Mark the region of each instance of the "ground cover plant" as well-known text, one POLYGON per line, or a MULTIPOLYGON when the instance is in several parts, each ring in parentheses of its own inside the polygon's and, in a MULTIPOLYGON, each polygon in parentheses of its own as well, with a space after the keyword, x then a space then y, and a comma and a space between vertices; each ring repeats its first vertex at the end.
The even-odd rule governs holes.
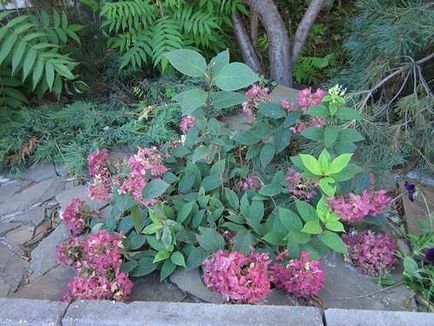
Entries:
MULTIPOLYGON (((265 298, 271 289, 271 284, 303 299, 319 294, 325 280, 319 259, 330 250, 353 257, 352 253, 357 251, 361 270, 365 271, 366 253, 340 238, 345 233, 355 235, 359 227, 366 224, 368 216, 378 216, 392 202, 386 192, 375 188, 374 180, 364 188, 353 184, 352 178, 364 171, 352 161, 355 144, 363 139, 358 132, 347 127, 360 117, 356 111, 347 106, 343 90, 337 86, 327 91, 306 89, 300 92, 297 102, 271 103, 268 88, 258 84, 259 77, 243 63, 230 63, 228 51, 221 52, 208 63, 199 53, 191 50, 176 50, 166 54, 167 60, 180 72, 190 77, 203 79, 204 88, 194 87, 175 96, 182 110, 180 128, 184 134, 181 138, 158 147, 138 148, 136 154, 119 161, 110 160, 108 150, 101 149, 89 154, 89 174, 93 179, 88 189, 92 199, 111 203, 111 213, 105 219, 95 213, 89 213, 84 204, 72 203, 68 210, 76 213, 62 216, 72 232, 72 238, 58 249, 63 261, 73 262, 77 249, 69 244, 107 234, 123 234, 121 272, 137 278, 159 269, 161 281, 179 268, 194 269, 203 265, 205 283, 231 302, 256 303, 265 298), (218 118, 221 110, 240 104, 250 126, 243 130, 231 130, 218 118), (289 170, 278 163, 281 158, 289 156, 295 143, 314 141, 319 149, 319 154, 293 153, 289 170)), ((395 264, 395 259, 384 256, 372 263, 376 272, 384 274, 395 264)), ((70 284, 69 299, 98 297, 91 292, 76 292, 70 284)), ((116 291, 107 294, 111 299, 122 300, 127 299, 128 290, 118 297, 116 291)), ((99 269, 90 265, 91 273, 86 276, 92 278, 99 269)), ((380 238, 374 237, 372 244, 381 247, 380 238)), ((114 279, 116 289, 122 286, 114 279)), ((79 268, 78 275, 84 277, 79 268)))

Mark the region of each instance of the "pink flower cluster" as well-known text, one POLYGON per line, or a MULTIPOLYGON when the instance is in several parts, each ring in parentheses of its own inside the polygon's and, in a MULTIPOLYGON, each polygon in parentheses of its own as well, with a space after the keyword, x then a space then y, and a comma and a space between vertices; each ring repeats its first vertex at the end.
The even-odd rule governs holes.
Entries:
POLYGON ((375 275, 383 275, 387 273, 397 265, 398 261, 396 257, 398 246, 396 240, 387 234, 379 233, 375 233, 370 230, 360 232, 351 234, 344 234, 343 239, 349 250, 349 257, 353 264, 357 266, 364 273, 375 275))
POLYGON ((356 223, 362 221, 367 215, 378 216, 383 212, 385 208, 390 206, 392 202, 386 191, 382 189, 377 191, 373 190, 370 191, 366 190, 360 195, 350 193, 345 196, 332 198, 328 201, 331 209, 340 216, 342 220, 348 223, 356 223))
POLYGON ((75 268, 75 275, 68 283, 68 288, 62 299, 69 302, 74 300, 87 299, 98 299, 122 301, 126 299, 131 292, 133 285, 129 278, 127 273, 121 272, 122 256, 122 242, 123 236, 118 233, 110 234, 107 230, 102 230, 97 233, 89 235, 86 240, 75 237, 70 238, 56 248, 57 258, 63 263, 71 266, 75 268))
MULTIPOLYGON (((155 147, 151 148, 140 148, 139 146, 137 154, 130 157, 128 161, 128 164, 130 171, 129 175, 119 184, 120 188, 120 193, 130 193, 137 201, 142 202, 142 191, 147 184, 150 177, 159 177, 169 170, 163 163, 163 158, 159 151, 155 147)), ((147 200, 146 204, 151 205, 155 203, 155 199, 151 202, 147 200)), ((119 183, 119 180, 115 181, 119 183)))
POLYGON ((326 125, 326 120, 322 118, 316 117, 311 117, 309 121, 305 122, 306 121, 301 121, 296 124, 295 127, 291 127, 290 130, 295 134, 301 134, 305 129, 310 128, 320 128, 326 125))
MULTIPOLYGON (((148 148, 140 148, 139 146, 137 153, 129 158, 126 166, 121 166, 118 170, 127 170, 127 173, 119 173, 114 176, 110 170, 109 165, 109 153, 107 150, 97 151, 90 154, 88 159, 89 163, 89 173, 94 178, 93 183, 89 185, 88 192, 91 198, 100 201, 111 201, 113 185, 119 186, 119 193, 126 194, 131 194, 137 201, 142 202, 142 191, 151 178, 160 177, 169 170, 163 163, 163 157, 156 147, 148 148)), ((149 206, 154 204, 157 200, 143 202, 149 206)))
MULTIPOLYGON (((320 267, 320 261, 316 260, 311 260, 309 252, 302 252, 299 259, 293 259, 288 262, 286 266, 285 266, 280 263, 275 263, 271 265, 272 279, 273 284, 278 288, 288 292, 296 297, 308 297, 318 295, 321 290, 324 286, 324 281, 325 277, 324 272, 320 267)), ((282 261, 288 256, 286 251, 276 257, 276 261, 282 261)))
POLYGON ((197 121, 196 120, 194 117, 188 115, 182 117, 179 126, 180 129, 183 134, 187 134, 188 131, 195 126, 197 121))
POLYGON ((93 176, 93 183, 88 186, 88 193, 91 199, 102 201, 111 201, 112 195, 112 175, 109 168, 109 154, 108 150, 104 149, 105 150, 98 150, 89 154, 88 159, 89 173, 92 178, 93 176))
POLYGON ((61 217, 70 230, 72 234, 76 236, 81 234, 85 230, 86 224, 86 219, 87 209, 84 201, 77 199, 73 199, 65 209, 61 215, 61 217))
POLYGON ((320 88, 317 89, 315 93, 312 93, 311 88, 311 86, 300 91, 298 97, 298 103, 301 107, 303 112, 307 112, 307 109, 312 106, 316 106, 322 103, 323 98, 326 94, 326 92, 320 88))
POLYGON ((211 289, 222 295, 227 301, 231 301, 237 303, 248 303, 255 304, 266 298, 270 292, 270 281, 268 275, 268 268, 271 262, 270 258, 265 254, 260 254, 252 251, 249 255, 239 252, 231 252, 220 250, 213 254, 203 262, 203 268, 204 272, 203 276, 205 284, 211 289))
POLYGON ((249 189, 253 189, 257 190, 261 188, 261 182, 259 178, 259 177, 252 175, 243 180, 240 180, 237 185, 239 189, 243 191, 247 191, 249 189))
POLYGON ((318 186, 318 182, 314 180, 310 179, 306 179, 302 177, 300 173, 291 168, 289 168, 287 172, 288 189, 290 194, 295 197, 299 198, 303 198, 307 200, 311 200, 315 196, 317 192, 316 190, 318 186))
POLYGON ((281 107, 288 111, 293 112, 297 110, 297 105, 295 103, 291 103, 286 99, 282 99, 281 102, 281 107))
POLYGON ((242 111, 245 116, 247 121, 252 125, 256 120, 255 111, 258 107, 261 102, 269 102, 271 99, 270 92, 269 88, 258 85, 253 85, 245 94, 248 100, 242 104, 242 111))

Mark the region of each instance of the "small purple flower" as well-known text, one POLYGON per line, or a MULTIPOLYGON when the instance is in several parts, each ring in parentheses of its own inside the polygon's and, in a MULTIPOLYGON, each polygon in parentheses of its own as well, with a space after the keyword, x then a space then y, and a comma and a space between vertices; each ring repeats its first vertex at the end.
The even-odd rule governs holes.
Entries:
POLYGON ((425 255, 426 259, 430 264, 434 265, 434 247, 429 249, 428 249, 425 255))
POLYGON ((406 181, 405 183, 405 187, 408 193, 408 196, 409 200, 413 202, 415 197, 416 193, 415 185, 406 181))

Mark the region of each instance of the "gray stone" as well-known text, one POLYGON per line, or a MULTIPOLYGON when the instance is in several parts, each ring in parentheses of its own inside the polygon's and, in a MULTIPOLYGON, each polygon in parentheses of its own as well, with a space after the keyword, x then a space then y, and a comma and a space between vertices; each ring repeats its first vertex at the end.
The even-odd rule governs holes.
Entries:
POLYGON ((155 272, 151 274, 144 277, 141 277, 134 280, 134 286, 130 298, 133 301, 150 301, 161 302, 159 301, 168 302, 187 302, 191 301, 186 294, 171 283, 167 281, 160 282, 159 273, 155 272))
POLYGON ((177 287, 195 297, 203 301, 211 303, 223 303, 224 299, 218 294, 209 290, 203 282, 201 277, 199 269, 195 269, 191 271, 187 271, 183 269, 179 269, 170 275, 170 281, 174 283, 177 287))
POLYGON ((22 280, 24 275, 28 271, 29 263, 14 253, 6 246, 0 244, 0 278, 7 284, 9 288, 9 293, 15 291, 18 287, 22 280))
POLYGON ((434 314, 430 313, 406 312, 399 311, 399 312, 365 310, 327 309, 325 312, 325 323, 329 326, 369 326, 373 325, 378 326, 407 326, 411 325, 426 326, 430 326, 434 325, 434 314))
POLYGON ((0 222, 0 237, 5 235, 5 234, 21 225, 20 223, 16 222, 0 222))
POLYGON ((59 300, 65 290, 67 286, 68 281, 74 276, 74 270, 70 267, 62 264, 49 271, 45 274, 32 282, 28 285, 22 286, 11 296, 17 298, 38 299, 55 300, 59 300))
POLYGON ((18 247, 22 246, 27 242, 32 239, 34 232, 35 227, 32 225, 23 225, 11 231, 6 235, 6 239, 18 247))
POLYGON ((56 196, 56 200, 57 200, 62 210, 71 202, 71 200, 76 198, 84 201, 88 204, 91 209, 95 209, 96 210, 107 204, 105 203, 101 203, 90 199, 88 195, 87 188, 86 186, 82 185, 75 187, 68 190, 66 190, 60 193, 56 196))
POLYGON ((9 293, 11 289, 11 287, 1 276, 0 278, 0 297, 4 297, 8 296, 9 293))
POLYGON ((29 179, 35 182, 39 182, 48 179, 57 177, 56 171, 53 163, 37 163, 29 168, 24 174, 24 179, 29 179))
POLYGON ((0 221, 10 218, 12 216, 25 211, 55 196, 58 192, 62 191, 64 187, 64 183, 63 179, 59 178, 52 178, 40 182, 30 186, 22 191, 14 195, 8 199, 8 201, 0 205, 0 221))
POLYGON ((66 166, 62 164, 58 163, 54 163, 54 168, 57 175, 57 176, 61 176, 65 177, 69 175, 69 172, 66 166))
POLYGON ((247 121, 245 116, 241 113, 225 116, 222 119, 222 120, 232 132, 236 132, 249 129, 251 126, 247 121))
MULTIPOLYGON (((404 285, 397 286, 389 289, 381 289, 377 284, 375 278, 360 273, 352 266, 344 262, 340 255, 330 254, 323 259, 323 265, 325 273, 325 285, 320 294, 320 296, 326 308, 360 309, 377 310, 412 310, 416 307, 412 299, 413 295, 404 285)), ((399 280, 398 275, 391 275, 399 280)))
POLYGON ((311 307, 256 306, 250 305, 221 305, 197 303, 167 303, 145 302, 135 302, 128 304, 117 303, 106 301, 79 301, 70 305, 62 321, 63 326, 71 326, 128 325, 160 325, 164 326, 179 325, 187 326, 194 325, 220 326, 225 325, 258 325, 308 325, 313 326, 322 324, 321 310, 311 307))
POLYGON ((65 224, 62 223, 52 232, 44 239, 40 242, 38 246, 31 252, 31 262, 30 266, 31 272, 29 279, 32 281, 36 279, 55 267, 60 264, 56 255, 56 246, 66 239, 67 239, 70 234, 68 229, 65 224))
POLYGON ((295 89, 280 85, 279 85, 270 93, 272 101, 272 102, 280 104, 281 100, 284 99, 289 101, 289 103, 293 103, 297 104, 297 99, 299 91, 295 89))
POLYGON ((39 225, 44 221, 45 217, 45 208, 40 206, 38 206, 31 208, 31 209, 21 213, 14 215, 11 216, 6 219, 7 221, 20 222, 27 224, 34 224, 32 225, 37 226, 39 225))
POLYGON ((20 192, 21 191, 27 187, 33 182, 29 180, 23 180, 21 181, 17 180, 13 180, 5 184, 0 184, 0 204, 2 204, 5 202, 16 193, 20 192))
POLYGON ((20 325, 42 326, 61 325, 61 320, 67 307, 67 303, 57 302, 53 302, 46 300, 7 299, 0 299, 0 325, 10 326, 19 324, 20 325))
POLYGON ((261 305, 292 306, 299 306, 299 304, 296 299, 283 291, 277 289, 273 289, 266 299, 265 299, 259 304, 261 305))

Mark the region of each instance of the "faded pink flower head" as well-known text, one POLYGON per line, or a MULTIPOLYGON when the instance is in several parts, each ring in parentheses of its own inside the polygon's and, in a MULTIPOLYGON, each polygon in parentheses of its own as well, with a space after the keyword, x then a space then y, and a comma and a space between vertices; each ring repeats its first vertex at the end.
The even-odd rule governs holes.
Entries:
POLYGON ((183 134, 187 134, 189 130, 195 126, 197 122, 195 118, 191 116, 187 115, 182 117, 181 120, 179 127, 181 131, 183 134))
POLYGON ((255 113, 258 107, 261 102, 268 102, 272 99, 269 93, 269 88, 258 85, 253 85, 245 94, 248 100, 242 103, 242 111, 245 116, 248 123, 253 124, 256 120, 255 113))
POLYGON ((318 182, 312 179, 303 178, 301 174, 292 168, 288 168, 287 174, 288 188, 289 192, 293 197, 306 199, 307 200, 311 200, 315 196, 317 192, 318 182))
POLYGON ((397 265, 398 261, 397 259, 398 247, 396 240, 387 234, 381 233, 376 233, 370 230, 349 234, 345 234, 342 236, 344 241, 348 247, 350 261, 364 273, 375 275, 383 275, 388 273, 397 265))
POLYGON ((267 297, 270 292, 270 281, 268 277, 268 267, 271 262, 269 258, 266 254, 260 254, 252 251, 249 256, 240 252, 220 250, 213 254, 203 262, 203 268, 204 272, 203 276, 205 284, 212 290, 222 295, 226 301, 230 301, 238 303, 247 303, 254 304, 258 303, 267 297))
POLYGON ((391 205, 392 201, 385 190, 370 190, 372 191, 365 190, 361 195, 350 193, 344 196, 332 198, 328 200, 331 210, 340 216, 341 220, 351 224, 360 222, 369 215, 374 216, 378 216, 383 212, 385 208, 391 205))
POLYGON ((315 93, 311 93, 311 86, 300 91, 298 97, 298 101, 299 105, 303 108, 314 106, 321 104, 323 98, 326 94, 326 92, 320 88, 317 89, 315 93))
POLYGON ((295 103, 291 103, 286 99, 282 99, 281 102, 281 107, 288 111, 293 112, 297 110, 297 107, 295 103))
POLYGON ((76 236, 81 234, 85 230, 86 224, 86 207, 85 202, 79 199, 75 198, 76 199, 72 199, 61 215, 61 217, 71 232, 71 234, 76 236))
MULTIPOLYGON (((275 286, 297 297, 310 297, 318 294, 324 286, 324 282, 325 276, 323 271, 320 266, 320 261, 316 260, 311 260, 309 252, 302 252, 299 259, 293 259, 288 262, 286 266, 285 266, 280 263, 273 263, 270 269, 272 274, 272 281, 275 286)), ((286 256, 286 251, 277 257, 276 261, 282 261, 286 256)))
POLYGON ((239 189, 243 191, 247 191, 249 189, 253 189, 257 190, 261 188, 261 183, 260 178, 254 175, 251 175, 244 180, 240 180, 237 185, 239 189))
POLYGON ((112 234, 105 230, 102 230, 97 233, 89 235, 86 239, 81 239, 74 237, 69 239, 56 248, 57 255, 60 261, 75 268, 75 276, 68 283, 66 292, 61 299, 68 302, 81 299, 90 300, 94 299, 124 301, 132 291, 133 284, 126 273, 120 271, 122 260, 122 243, 123 235, 118 233, 112 234))

